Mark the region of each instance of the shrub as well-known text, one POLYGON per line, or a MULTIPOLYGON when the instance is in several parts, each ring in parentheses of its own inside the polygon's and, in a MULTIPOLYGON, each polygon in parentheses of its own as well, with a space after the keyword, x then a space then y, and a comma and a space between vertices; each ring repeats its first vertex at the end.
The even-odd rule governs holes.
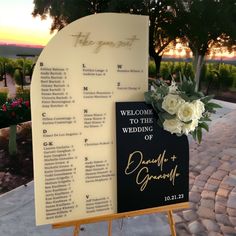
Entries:
POLYGON ((184 64, 183 74, 188 78, 194 78, 194 74, 193 67, 192 63, 186 62, 184 64))
POLYGON ((219 67, 220 85, 221 83, 222 87, 227 88, 232 86, 233 82, 233 76, 231 72, 230 67, 229 65, 221 64, 219 67))
POLYGON ((21 98, 25 101, 29 101, 30 99, 30 88, 28 87, 24 87, 24 89, 21 89, 23 88, 17 86, 16 89, 16 98, 21 98))
POLYGON ((149 65, 149 77, 155 77, 156 75, 156 66, 154 61, 152 60, 150 60, 149 65))
POLYGON ((16 124, 31 120, 30 106, 30 102, 28 101, 23 101, 22 97, 18 99, 13 99, 9 100, 3 104, 0 108, 0 127, 6 127, 12 125, 16 125, 16 124))
POLYGON ((3 87, 5 88, 0 88, 0 106, 6 102, 7 101, 8 93, 8 88, 7 88, 3 87))
POLYGON ((193 68, 192 63, 186 62, 162 62, 161 65, 160 73, 164 80, 170 80, 172 75, 174 75, 176 81, 179 81, 180 75, 184 75, 189 78, 193 78, 194 76, 193 68))
POLYGON ((177 63, 174 63, 174 65, 172 73, 175 73, 177 75, 181 73, 182 75, 183 73, 183 63, 179 62, 175 62, 177 63))
POLYGON ((171 68, 169 66, 168 62, 163 62, 162 64, 161 62, 160 74, 163 79, 166 80, 170 77, 171 73, 171 68))
MULTIPOLYGON (((23 75, 20 69, 16 69, 13 76, 14 79, 16 84, 20 86, 21 84, 22 86, 23 75)), ((24 80, 23 83, 24 85, 24 80)))

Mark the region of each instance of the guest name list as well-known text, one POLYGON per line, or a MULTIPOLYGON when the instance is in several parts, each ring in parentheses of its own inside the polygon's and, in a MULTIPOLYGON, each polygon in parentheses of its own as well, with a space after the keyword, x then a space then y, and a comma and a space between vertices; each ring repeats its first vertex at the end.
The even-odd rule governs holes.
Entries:
POLYGON ((144 16, 106 13, 83 18, 72 23, 63 29, 50 41, 41 54, 35 67, 31 90, 33 146, 35 186, 36 223, 40 225, 80 219, 107 214, 117 213, 117 202, 115 126, 115 101, 138 101, 143 100, 143 94, 147 89, 148 61, 148 18, 144 16))

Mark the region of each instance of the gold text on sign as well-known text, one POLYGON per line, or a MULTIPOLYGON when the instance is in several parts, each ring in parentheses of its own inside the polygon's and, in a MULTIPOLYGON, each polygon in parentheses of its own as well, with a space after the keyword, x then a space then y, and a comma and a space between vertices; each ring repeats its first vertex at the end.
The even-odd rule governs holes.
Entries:
POLYGON ((91 34, 90 32, 86 33, 80 32, 78 34, 70 35, 75 39, 74 43, 74 47, 80 46, 83 47, 90 46, 94 47, 94 53, 98 53, 103 49, 106 47, 111 48, 124 48, 131 49, 135 43, 135 42, 139 40, 136 35, 131 36, 125 39, 116 41, 108 40, 97 40, 91 39, 91 34))
MULTIPOLYGON (((178 165, 174 165, 169 171, 164 172, 163 170, 165 167, 165 163, 167 163, 169 159, 165 157, 166 153, 165 149, 162 154, 157 155, 157 157, 152 159, 144 160, 143 159, 143 153, 140 151, 135 151, 130 154, 127 163, 125 170, 125 174, 128 175, 135 174, 136 176, 136 184, 140 186, 140 191, 144 191, 150 181, 158 181, 167 179, 171 182, 174 187, 176 178, 181 174, 178 171, 178 165), (149 165, 154 165, 161 169, 155 175, 149 173, 149 165)), ((173 157, 170 158, 173 159, 173 157)))

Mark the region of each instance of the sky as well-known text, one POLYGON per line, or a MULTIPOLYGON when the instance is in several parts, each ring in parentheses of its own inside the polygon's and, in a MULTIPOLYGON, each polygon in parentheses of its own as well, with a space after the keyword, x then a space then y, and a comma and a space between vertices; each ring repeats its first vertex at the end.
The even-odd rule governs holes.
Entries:
MULTIPOLYGON (((36 45, 45 46, 55 34, 50 34, 50 28, 52 21, 49 16, 46 20, 41 20, 40 17, 33 18, 32 14, 34 7, 33 0, 0 0, 0 44, 15 44, 32 45, 36 45)), ((235 52, 230 54, 225 52, 222 54, 221 49, 218 54, 222 57, 222 56, 231 57, 235 57, 235 52), (226 53, 228 55, 222 55, 226 53)), ((177 53, 173 52, 172 55, 177 53)))
POLYGON ((40 45, 45 46, 49 40, 53 37, 54 34, 50 34, 50 28, 52 20, 48 17, 47 20, 41 20, 39 16, 35 18, 31 15, 34 8, 33 0, 0 0, 0 43, 16 44, 33 45, 40 45))

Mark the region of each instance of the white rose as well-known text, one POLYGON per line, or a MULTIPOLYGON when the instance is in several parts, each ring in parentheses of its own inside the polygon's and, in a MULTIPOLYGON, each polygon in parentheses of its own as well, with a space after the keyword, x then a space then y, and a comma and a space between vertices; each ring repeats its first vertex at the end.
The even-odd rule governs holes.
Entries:
POLYGON ((195 130, 195 129, 198 125, 198 121, 199 120, 196 119, 192 120, 192 122, 188 124, 183 124, 182 128, 182 132, 187 135, 191 132, 195 130))
POLYGON ((195 107, 195 111, 196 119, 200 119, 201 118, 204 111, 205 111, 205 107, 203 102, 199 100, 194 101, 193 103, 195 107))
POLYGON ((169 119, 168 121, 168 119, 163 122, 163 126, 164 130, 169 131, 172 135, 173 133, 180 134, 181 134, 182 126, 182 121, 181 123, 178 119, 174 118, 176 119, 169 119))
POLYGON ((162 108, 170 114, 172 115, 176 114, 176 111, 177 113, 179 107, 184 101, 179 95, 169 94, 165 96, 162 104, 162 108))
POLYGON ((177 116, 180 120, 184 122, 188 122, 194 119, 195 119, 195 108, 194 104, 187 102, 186 102, 182 104, 179 108, 177 112, 177 116))

